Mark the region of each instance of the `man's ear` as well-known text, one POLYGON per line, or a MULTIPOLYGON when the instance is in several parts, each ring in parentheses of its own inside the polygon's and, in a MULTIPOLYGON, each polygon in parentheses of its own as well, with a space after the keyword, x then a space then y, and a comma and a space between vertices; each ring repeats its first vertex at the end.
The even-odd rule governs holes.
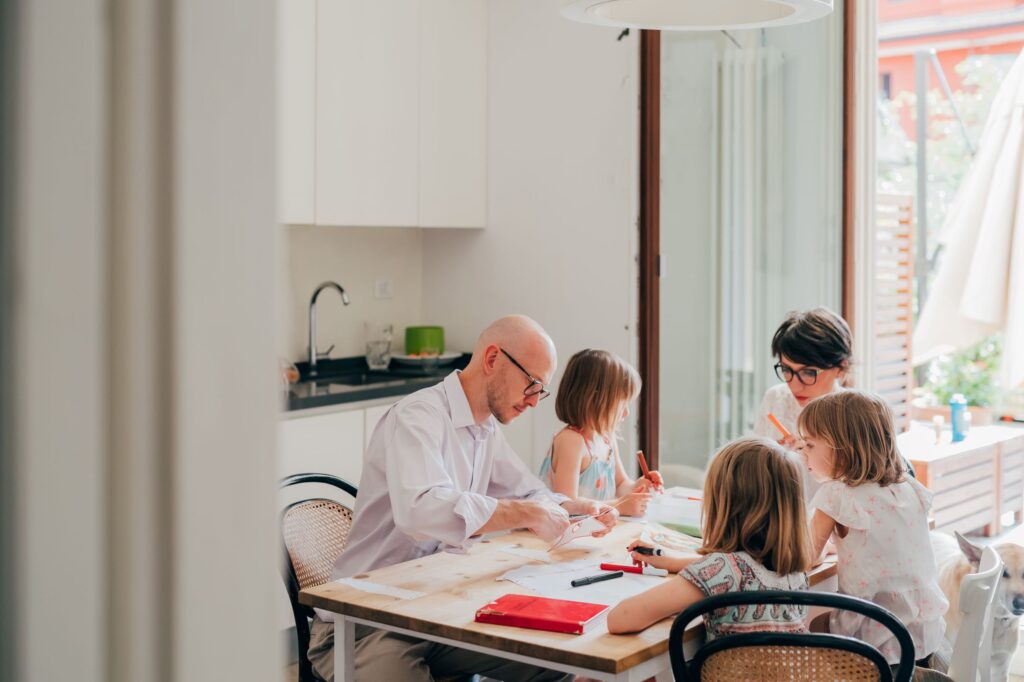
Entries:
POLYGON ((983 549, 971 542, 958 532, 955 531, 954 533, 963 554, 972 564, 980 564, 981 557, 983 549))
POLYGON ((483 351, 483 367, 486 375, 495 371, 500 352, 500 348, 495 344, 490 344, 483 351))

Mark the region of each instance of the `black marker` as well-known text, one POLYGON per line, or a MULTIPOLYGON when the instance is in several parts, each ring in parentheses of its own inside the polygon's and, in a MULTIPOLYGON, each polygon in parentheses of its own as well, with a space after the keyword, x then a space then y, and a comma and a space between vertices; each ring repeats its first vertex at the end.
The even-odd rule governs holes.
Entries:
POLYGON ((623 571, 616 571, 597 575, 573 580, 571 582, 571 587, 578 587, 592 584, 593 583, 609 580, 623 576, 623 571))
POLYGON ((638 546, 632 550, 642 555, 655 556, 662 556, 664 551, 660 548, 653 548, 638 546))

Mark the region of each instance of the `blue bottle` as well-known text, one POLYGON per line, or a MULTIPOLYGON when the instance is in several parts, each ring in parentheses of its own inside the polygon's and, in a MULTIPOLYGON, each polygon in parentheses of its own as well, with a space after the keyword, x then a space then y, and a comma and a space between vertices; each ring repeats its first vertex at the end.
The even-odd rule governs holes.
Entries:
POLYGON ((967 429, 966 417, 967 411, 967 402, 964 396, 958 393, 953 395, 949 403, 951 412, 952 442, 956 443, 965 440, 967 429))

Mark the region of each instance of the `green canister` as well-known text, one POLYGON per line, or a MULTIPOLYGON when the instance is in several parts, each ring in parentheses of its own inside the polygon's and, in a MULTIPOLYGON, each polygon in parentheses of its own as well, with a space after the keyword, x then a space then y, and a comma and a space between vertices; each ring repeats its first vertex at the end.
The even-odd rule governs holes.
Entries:
POLYGON ((407 355, 418 355, 426 351, 441 354, 445 351, 444 329, 440 326, 410 326, 405 329, 405 351, 407 355))

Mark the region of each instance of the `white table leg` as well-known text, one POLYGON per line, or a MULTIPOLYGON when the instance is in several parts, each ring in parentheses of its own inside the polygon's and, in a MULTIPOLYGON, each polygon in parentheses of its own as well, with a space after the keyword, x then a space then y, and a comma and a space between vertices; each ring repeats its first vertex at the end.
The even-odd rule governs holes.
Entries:
POLYGON ((353 622, 339 614, 335 614, 334 646, 335 682, 355 682, 354 666, 355 626, 353 622))

